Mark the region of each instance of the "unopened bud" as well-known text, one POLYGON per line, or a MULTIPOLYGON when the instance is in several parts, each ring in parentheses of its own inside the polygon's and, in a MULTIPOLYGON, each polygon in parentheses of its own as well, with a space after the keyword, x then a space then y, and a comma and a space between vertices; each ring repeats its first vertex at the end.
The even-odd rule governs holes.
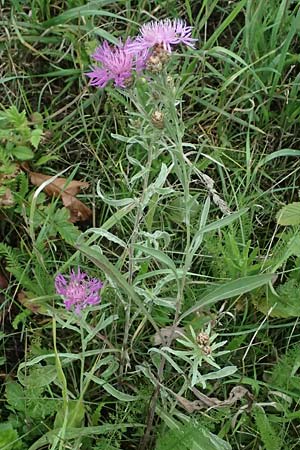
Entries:
POLYGON ((208 344, 209 342, 209 336, 208 334, 204 332, 200 332, 197 336, 197 342, 200 346, 204 346, 208 344))
POLYGON ((162 71, 163 65, 158 56, 152 55, 151 55, 147 61, 147 62, 146 66, 149 71, 153 73, 158 73, 162 71))
POLYGON ((161 129, 164 128, 164 114, 160 111, 154 111, 151 117, 151 121, 153 125, 157 128, 161 129))
POLYGON ((206 345, 202 347, 202 349, 203 353, 207 356, 211 354, 211 347, 208 345, 206 345))
POLYGON ((158 73, 162 71, 163 67, 169 59, 170 55, 164 48, 161 44, 157 44, 153 49, 151 56, 149 57, 146 65, 148 70, 153 73, 158 73))

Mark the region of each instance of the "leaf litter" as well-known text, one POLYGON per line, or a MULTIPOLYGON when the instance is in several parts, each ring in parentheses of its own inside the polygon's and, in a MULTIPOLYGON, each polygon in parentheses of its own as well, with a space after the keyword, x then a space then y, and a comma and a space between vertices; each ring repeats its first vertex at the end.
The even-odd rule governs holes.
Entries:
MULTIPOLYGON (((92 214, 91 209, 78 199, 76 196, 81 190, 89 187, 89 183, 76 180, 69 181, 63 177, 59 177, 47 184, 44 188, 46 194, 51 197, 61 197, 63 204, 70 212, 70 216, 69 221, 73 223, 80 221, 85 221, 89 219, 92 214)), ((31 183, 36 186, 40 186, 53 177, 37 172, 28 171, 31 183)))

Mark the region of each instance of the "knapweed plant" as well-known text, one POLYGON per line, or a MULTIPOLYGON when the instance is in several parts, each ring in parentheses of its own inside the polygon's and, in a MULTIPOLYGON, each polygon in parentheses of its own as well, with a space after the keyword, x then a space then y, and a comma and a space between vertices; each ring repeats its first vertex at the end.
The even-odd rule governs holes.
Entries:
POLYGON ((127 167, 124 171, 124 181, 129 197, 117 198, 107 194, 98 180, 97 193, 102 202, 115 210, 110 219, 99 227, 87 230, 78 240, 76 246, 81 255, 103 271, 113 291, 113 296, 123 309, 124 331, 120 346, 120 375, 125 378, 134 370, 138 376, 146 377, 153 386, 153 392, 147 415, 147 421, 140 445, 141 450, 148 446, 154 423, 154 419, 166 402, 174 402, 174 397, 170 396, 170 387, 184 395, 196 385, 205 389, 210 381, 232 375, 236 370, 235 365, 227 365, 222 357, 226 352, 215 351, 226 342, 219 342, 216 334, 208 335, 206 346, 197 340, 202 327, 211 319, 203 316, 198 325, 195 314, 218 301, 247 292, 266 283, 271 279, 269 275, 258 275, 199 290, 199 301, 191 302, 190 293, 201 282, 203 275, 194 271, 194 265, 206 233, 228 226, 241 216, 246 210, 231 212, 223 200, 211 189, 212 180, 197 168, 197 161, 201 156, 201 148, 187 141, 185 130, 185 94, 193 68, 192 60, 197 53, 197 40, 192 37, 192 29, 183 20, 161 20, 142 25, 139 36, 112 45, 105 41, 91 54, 95 64, 87 75, 93 87, 109 89, 110 95, 120 100, 125 107, 128 125, 128 135, 112 134, 115 139, 126 146, 127 167), (148 359, 141 359, 136 353, 136 344, 145 330, 159 337, 160 347, 154 347, 148 342, 148 359), (210 195, 224 217, 214 222, 209 222, 210 195), (105 254, 102 243, 104 239, 109 240, 119 258, 114 264, 105 254), (131 224, 130 234, 122 237, 116 232, 124 221, 131 224), (202 183, 204 193, 200 197, 190 186, 196 182, 202 183), (176 215, 177 233, 169 232, 167 224, 176 215), (189 64, 191 72, 184 80, 180 70, 183 64, 189 64), (176 383, 171 368, 177 372, 176 383), (174 53, 183 50, 184 54, 174 53), (209 370, 207 364, 215 370, 209 370))
MULTIPOLYGON (((290 408, 298 395, 297 372, 299 365, 296 350, 287 354, 292 373, 278 381, 278 370, 273 370, 277 354, 273 337, 284 324, 280 321, 269 331, 267 319, 277 312, 281 318, 300 315, 288 302, 297 303, 299 244, 298 230, 274 231, 271 237, 261 231, 265 218, 262 205, 271 176, 263 169, 275 159, 300 156, 287 142, 300 107, 296 105, 299 57, 287 51, 299 24, 299 10, 292 12, 292 2, 277 2, 278 10, 272 23, 257 2, 184 2, 189 21, 178 18, 145 21, 135 36, 128 14, 126 34, 120 38, 121 15, 118 2, 68 2, 29 2, 36 7, 31 9, 17 1, 10 16, 12 39, 1 39, 8 46, 19 39, 23 50, 35 52, 31 78, 44 83, 37 97, 26 97, 27 78, 22 79, 29 55, 13 79, 29 111, 31 100, 43 114, 26 115, 22 108, 6 106, 0 114, 0 175, 4 242, 0 242, 0 281, 5 287, 3 324, 1 365, 9 367, 5 376, 0 427, 0 447, 7 450, 72 449, 115 450, 135 448, 139 450, 216 450, 272 448, 269 436, 274 440, 276 449, 284 448, 276 440, 278 417, 272 418, 272 410, 283 415, 285 427, 300 416, 290 408), (255 150, 263 140, 265 150, 277 139, 280 123, 260 129, 272 115, 265 105, 291 112, 282 121, 287 130, 279 139, 287 146, 257 160, 255 150), (255 20, 261 20, 263 43, 256 43, 255 20), (111 19, 114 35, 101 22, 98 28, 91 19, 111 19), (24 345, 14 360, 16 333, 24 345), (269 350, 256 358, 257 342, 269 350), (280 87, 275 81, 288 68, 280 87), (205 26, 215 8, 215 22, 205 26), (44 132, 51 127, 49 147, 44 132), (274 385, 271 394, 266 388, 268 381, 274 385), (89 41, 95 32, 101 41, 89 41), (46 163, 45 174, 38 169, 46 163), (276 52, 268 40, 276 42, 276 52), (40 65, 43 72, 35 77, 40 65), (261 243, 268 249, 262 254, 261 243)), ((286 178, 280 173, 271 188, 274 199, 286 178)), ((163 9, 163 2, 150 13, 144 1, 140 17, 163 9)), ((293 167, 293 197, 296 193, 297 168, 293 167)), ((291 322, 291 336, 296 335, 297 325, 291 322)), ((291 430, 296 436, 298 423, 291 430)), ((9 89, 5 95, 12 102, 9 89)))

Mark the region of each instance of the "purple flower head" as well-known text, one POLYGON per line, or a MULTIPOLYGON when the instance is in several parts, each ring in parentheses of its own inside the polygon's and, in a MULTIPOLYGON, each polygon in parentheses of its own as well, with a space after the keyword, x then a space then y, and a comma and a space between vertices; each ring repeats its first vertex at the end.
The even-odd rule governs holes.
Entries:
POLYGON ((140 50, 150 49, 158 45, 162 45, 167 52, 171 53, 171 46, 181 43, 194 48, 194 42, 198 40, 191 37, 192 27, 186 25, 184 21, 179 19, 175 19, 172 21, 169 19, 158 21, 152 21, 142 26, 140 30, 140 34, 129 46, 131 50, 135 52, 140 50))
POLYGON ((85 273, 82 274, 79 267, 77 273, 72 269, 68 282, 62 274, 58 274, 55 279, 55 284, 56 292, 63 297, 65 307, 68 311, 74 307, 75 313, 79 315, 81 310, 90 305, 94 305, 100 303, 100 297, 99 292, 103 285, 101 281, 95 278, 91 278, 85 273))
POLYGON ((125 88, 130 81, 134 72, 140 73, 145 68, 148 55, 148 50, 146 49, 129 50, 134 42, 131 38, 128 38, 123 45, 122 40, 115 46, 110 46, 107 41, 104 41, 102 45, 98 47, 92 56, 94 60, 101 64, 98 66, 93 66, 92 71, 85 74, 91 79, 90 84, 100 88, 104 88, 110 80, 113 80, 116 87, 120 87, 125 88))

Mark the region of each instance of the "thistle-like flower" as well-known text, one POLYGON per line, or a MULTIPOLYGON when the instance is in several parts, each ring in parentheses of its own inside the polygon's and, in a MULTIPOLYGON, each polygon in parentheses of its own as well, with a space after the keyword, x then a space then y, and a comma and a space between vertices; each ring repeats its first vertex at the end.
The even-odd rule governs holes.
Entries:
POLYGON ((56 292, 63 297, 64 304, 67 310, 74 309, 75 313, 79 315, 81 310, 90 305, 94 305, 99 303, 101 299, 99 293, 100 289, 103 287, 103 283, 99 280, 95 278, 91 278, 85 273, 80 271, 79 267, 77 273, 72 269, 68 282, 62 274, 58 274, 55 279, 55 284, 56 292))
POLYGON ((140 73, 145 68, 148 55, 148 50, 146 49, 129 50, 134 43, 132 39, 128 38, 125 43, 120 42, 115 46, 109 45, 107 41, 104 41, 102 45, 96 49, 92 57, 96 62, 100 63, 100 66, 93 65, 91 72, 85 73, 91 80, 89 84, 100 88, 104 88, 110 80, 114 81, 115 86, 123 88, 127 87, 130 83, 134 72, 140 73))
POLYGON ((175 19, 172 21, 169 19, 158 21, 152 21, 142 26, 140 30, 140 34, 129 46, 130 50, 135 52, 147 49, 150 49, 160 44, 167 52, 171 53, 172 48, 171 46, 181 43, 193 48, 194 46, 194 42, 198 40, 191 37, 192 27, 187 25, 183 20, 175 19))

